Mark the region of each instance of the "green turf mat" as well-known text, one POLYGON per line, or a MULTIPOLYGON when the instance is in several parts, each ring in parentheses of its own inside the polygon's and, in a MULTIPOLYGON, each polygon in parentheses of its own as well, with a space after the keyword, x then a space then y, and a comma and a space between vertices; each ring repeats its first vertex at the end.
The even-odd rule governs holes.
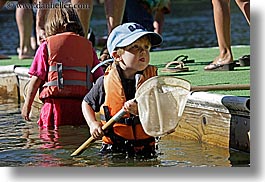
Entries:
MULTIPOLYGON (((155 51, 151 53, 151 63, 159 68, 159 75, 166 75, 179 77, 190 81, 193 86, 202 85, 215 85, 220 84, 218 85, 227 84, 250 84, 250 67, 235 67, 235 71, 204 71, 204 67, 208 64, 217 56, 219 52, 219 48, 197 48, 195 49, 172 50, 170 51, 155 51), (193 59, 196 61, 193 63, 184 64, 189 67, 189 71, 187 72, 173 73, 169 73, 161 72, 161 69, 163 69, 167 63, 174 60, 178 55, 187 55, 189 59, 193 59)), ((236 60, 244 55, 250 54, 250 46, 237 46, 232 48, 234 60, 236 60)), ((226 90, 224 91, 209 91, 211 92, 229 95, 245 96, 250 97, 250 90, 236 90, 232 91, 226 90)))
MULTIPOLYGON (((196 48, 192 49, 170 50, 155 50, 151 52, 151 64, 157 66, 159 71, 158 74, 161 75, 176 76, 187 80, 191 82, 192 86, 202 85, 241 84, 250 84, 250 67, 236 67, 234 71, 204 71, 204 66, 210 63, 219 53, 219 49, 217 47, 213 48, 196 48), (167 63, 174 60, 178 55, 187 55, 189 59, 193 59, 196 61, 193 63, 184 64, 189 68, 189 72, 171 73, 165 73, 160 71, 163 69, 167 63)), ((29 68, 32 62, 32 59, 19 60, 17 56, 11 56, 10 55, 11 59, 0 59, 0 66, 9 65, 16 65, 25 67, 29 68)), ((234 46, 232 48, 234 59, 235 60, 244 55, 250 54, 250 46, 234 46)), ((209 91, 212 92, 227 95, 232 95, 243 96, 250 97, 250 90, 235 90, 233 91, 225 90, 223 91, 209 91)))
POLYGON ((0 59, 0 66, 13 65, 21 66, 23 67, 27 67, 29 68, 33 60, 34 59, 24 59, 22 60, 18 59, 18 56, 8 56, 12 59, 0 59))

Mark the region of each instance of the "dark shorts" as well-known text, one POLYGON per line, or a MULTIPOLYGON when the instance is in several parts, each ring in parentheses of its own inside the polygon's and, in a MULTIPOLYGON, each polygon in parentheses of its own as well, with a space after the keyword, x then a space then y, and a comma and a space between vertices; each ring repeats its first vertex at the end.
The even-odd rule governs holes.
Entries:
POLYGON ((146 9, 146 6, 145 8, 141 2, 140 4, 138 0, 126 0, 126 5, 124 13, 123 23, 132 22, 134 22, 140 24, 145 27, 148 31, 154 31, 153 22, 153 16, 150 10, 146 9))
POLYGON ((141 142, 137 144, 134 142, 126 140, 121 141, 123 140, 118 141, 113 144, 110 144, 102 143, 102 146, 100 152, 104 154, 109 153, 117 153, 126 154, 126 157, 132 158, 130 157, 145 158, 152 158, 156 157, 156 150, 155 139, 153 138, 150 140, 146 140, 143 145, 143 142, 141 142))

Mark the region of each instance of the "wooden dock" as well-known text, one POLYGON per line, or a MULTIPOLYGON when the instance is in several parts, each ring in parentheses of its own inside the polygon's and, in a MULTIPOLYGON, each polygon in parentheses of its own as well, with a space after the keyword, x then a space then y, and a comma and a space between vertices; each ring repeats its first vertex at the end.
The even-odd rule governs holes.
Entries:
MULTIPOLYGON (((195 91, 190 94, 184 110, 183 116, 178 125, 175 132, 165 137, 177 137, 196 140, 200 142, 227 148, 231 148, 247 152, 250 152, 250 98, 230 95, 223 95, 210 93, 203 91, 195 91)), ((9 98, 17 98, 19 103, 23 103, 25 93, 29 79, 28 68, 22 67, 18 67, 14 65, 0 66, 0 95, 9 98)), ((33 104, 35 111, 33 112, 38 112, 42 105, 41 101, 38 98, 37 94, 33 104)))

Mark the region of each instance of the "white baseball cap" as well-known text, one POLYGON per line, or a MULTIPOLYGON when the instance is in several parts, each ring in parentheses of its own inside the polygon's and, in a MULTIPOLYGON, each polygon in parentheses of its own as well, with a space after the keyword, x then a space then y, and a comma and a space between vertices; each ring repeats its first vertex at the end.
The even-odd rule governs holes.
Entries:
POLYGON ((149 35, 151 43, 152 46, 156 46, 160 45, 163 41, 162 37, 158 34, 154 32, 148 31, 141 25, 136 23, 130 22, 132 23, 125 23, 114 28, 110 34, 107 40, 107 48, 110 55, 112 56, 112 52, 118 47, 123 47, 127 46, 131 44, 137 40, 141 37, 145 35, 149 35))

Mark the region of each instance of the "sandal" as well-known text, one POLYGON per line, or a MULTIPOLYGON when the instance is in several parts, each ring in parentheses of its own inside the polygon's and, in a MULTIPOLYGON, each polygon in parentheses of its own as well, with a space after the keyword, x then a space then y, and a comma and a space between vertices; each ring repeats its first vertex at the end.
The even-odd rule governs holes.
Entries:
POLYGON ((240 66, 243 66, 241 67, 246 66, 250 66, 250 55, 246 55, 242 56, 241 59, 240 57, 238 61, 239 61, 240 66))
POLYGON ((180 55, 176 57, 173 61, 180 61, 186 64, 189 63, 193 63, 196 61, 192 59, 193 60, 189 60, 187 55, 180 55))
POLYGON ((181 61, 174 61, 167 63, 165 67, 165 68, 162 69, 161 72, 168 72, 172 73, 183 72, 189 71, 189 68, 184 66, 184 63, 181 61))
POLYGON ((233 68, 237 65, 236 64, 235 62, 231 62, 231 63, 224 64, 216 63, 211 63, 204 68, 205 71, 231 71, 235 69, 233 68))
POLYGON ((1 55, 0 53, 0 59, 11 59, 11 57, 5 55, 1 55))

